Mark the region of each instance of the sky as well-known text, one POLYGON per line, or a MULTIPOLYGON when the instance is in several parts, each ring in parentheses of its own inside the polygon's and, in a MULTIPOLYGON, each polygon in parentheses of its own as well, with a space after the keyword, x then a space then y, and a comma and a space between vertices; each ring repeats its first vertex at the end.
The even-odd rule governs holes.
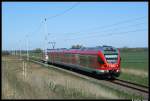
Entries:
POLYGON ((106 45, 113 46, 118 48, 125 47, 148 47, 148 2, 2 2, 2 50, 25 49, 28 47, 29 49, 42 48, 42 49, 47 48, 52 48, 52 45, 48 42, 56 42, 55 48, 69 48, 73 45, 79 44, 88 47, 92 47, 106 45), (46 22, 45 20, 46 17, 46 22))

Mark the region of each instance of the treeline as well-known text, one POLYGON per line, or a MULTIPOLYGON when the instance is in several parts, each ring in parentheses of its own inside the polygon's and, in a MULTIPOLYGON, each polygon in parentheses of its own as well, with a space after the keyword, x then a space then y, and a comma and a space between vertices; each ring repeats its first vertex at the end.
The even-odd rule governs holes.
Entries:
POLYGON ((148 51, 148 48, 120 48, 119 47, 120 51, 124 52, 128 52, 128 51, 132 52, 141 51, 148 51))
POLYGON ((78 49, 83 48, 83 45, 76 44, 78 45, 72 45, 71 49, 78 49))
POLYGON ((38 53, 42 53, 44 51, 40 48, 37 48, 33 50, 30 52, 38 53))
MULTIPOLYGON (((2 55, 6 55, 15 54, 20 54, 20 50, 14 50, 16 51, 12 50, 14 51, 10 50, 3 50, 2 53, 2 55)), ((44 51, 42 49, 38 48, 32 50, 28 50, 29 53, 42 53, 44 51)), ((23 53, 27 53, 27 50, 21 50, 22 55, 23 53)))
POLYGON ((11 53, 8 51, 2 51, 2 55, 9 55, 11 53))
MULTIPOLYGON (((121 52, 126 52, 131 51, 129 52, 143 51, 148 51, 148 48, 134 48, 122 47, 124 48, 119 48, 121 52)), ((6 51, 2 51, 2 55, 8 55, 12 53, 17 54, 15 53, 19 54, 20 52, 20 50, 13 51, 9 50, 11 51, 6 50, 8 51, 4 50, 6 51)), ((30 53, 41 53, 44 51, 40 48, 35 48, 37 49, 29 50, 28 51, 30 53)), ((75 45, 71 45, 73 46, 69 49, 77 49, 84 48, 84 46, 82 45, 77 45, 79 44, 75 45)), ((21 50, 21 53, 27 53, 27 51, 28 50, 21 50)))

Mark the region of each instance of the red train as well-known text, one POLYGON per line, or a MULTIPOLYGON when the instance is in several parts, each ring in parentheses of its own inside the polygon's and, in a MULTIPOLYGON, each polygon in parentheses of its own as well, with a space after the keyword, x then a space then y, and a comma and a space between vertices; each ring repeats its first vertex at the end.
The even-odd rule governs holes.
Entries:
POLYGON ((120 53, 119 49, 115 48, 111 46, 102 46, 98 47, 89 48, 73 49, 51 49, 47 50, 47 55, 45 55, 45 57, 46 61, 52 63, 59 64, 82 70, 96 74, 108 75, 112 77, 118 77, 120 74, 120 63, 121 59, 120 57, 120 53))

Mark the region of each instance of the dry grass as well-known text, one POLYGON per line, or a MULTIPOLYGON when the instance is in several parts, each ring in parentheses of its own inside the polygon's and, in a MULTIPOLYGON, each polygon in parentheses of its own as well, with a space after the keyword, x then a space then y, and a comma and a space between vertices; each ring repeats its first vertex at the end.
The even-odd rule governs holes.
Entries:
MULTIPOLYGON (((39 84, 37 88, 40 88, 43 84, 46 87, 52 88, 51 90, 55 92, 60 95, 64 93, 67 93, 63 95, 63 97, 67 96, 67 94, 75 92, 82 92, 79 98, 85 97, 98 98, 118 98, 117 96, 108 91, 107 91, 103 88, 98 85, 99 86, 94 86, 96 85, 88 82, 89 81, 82 80, 73 76, 62 73, 55 70, 43 69, 43 68, 41 69, 40 67, 38 68, 39 65, 35 64, 36 69, 37 69, 35 73, 33 70, 32 75, 28 74, 29 77, 31 77, 27 80, 30 80, 31 84, 39 84), (65 91, 64 91, 60 89, 65 89, 65 91), (70 91, 74 89, 76 91, 70 91), (38 73, 38 78, 37 76, 38 73), (34 78, 34 82, 33 80, 34 78), (57 87, 57 91, 56 89, 57 87), (62 91, 64 92, 61 92, 62 91)), ((71 96, 67 98, 74 98, 73 95, 69 95, 71 96)))
POLYGON ((147 72, 143 70, 130 69, 126 68, 128 69, 122 68, 121 71, 125 73, 130 74, 137 76, 148 77, 148 70, 147 72))
POLYGON ((2 88, 4 88, 2 91, 2 95, 4 99, 10 98, 23 99, 88 99, 86 98, 91 99, 119 99, 119 97, 114 93, 110 90, 106 89, 102 86, 80 78, 76 76, 71 75, 57 70, 52 68, 42 68, 42 66, 34 63, 24 61, 27 65, 26 70, 27 70, 26 74, 26 78, 24 80, 23 69, 22 67, 24 62, 15 57, 11 56, 9 57, 3 57, 2 60, 2 69, 3 76, 2 77, 3 81, 2 88), (12 96, 9 96, 11 95, 13 91, 17 92, 12 94, 16 94, 12 96), (9 89, 11 94, 7 91, 5 89, 9 89), (9 86, 7 87, 4 85, 8 84, 9 86))

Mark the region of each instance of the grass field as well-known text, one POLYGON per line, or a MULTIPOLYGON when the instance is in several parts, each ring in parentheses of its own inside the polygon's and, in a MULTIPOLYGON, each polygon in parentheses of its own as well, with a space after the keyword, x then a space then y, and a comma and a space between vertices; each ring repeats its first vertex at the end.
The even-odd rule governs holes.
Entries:
POLYGON ((133 68, 135 69, 147 71, 148 69, 148 51, 136 51, 134 52, 129 50, 128 52, 121 52, 121 57, 122 59, 121 64, 123 68, 130 68, 128 69, 133 68))
POLYGON ((136 50, 135 48, 134 52, 132 49, 128 49, 127 51, 121 51, 121 56, 122 60, 121 63, 122 73, 119 78, 127 80, 133 82, 148 86, 148 72, 149 74, 148 69, 149 71, 148 62, 148 50, 140 49, 142 50, 136 50))
POLYGON ((44 68, 40 65, 32 62, 28 62, 23 60, 18 60, 21 58, 14 56, 6 56, 2 58, 2 99, 133 99, 141 99, 142 97, 138 95, 130 94, 131 93, 121 91, 121 89, 115 89, 102 83, 103 84, 98 84, 84 79, 77 76, 68 74, 61 71, 59 71, 53 68, 44 68), (26 65, 26 79, 23 74, 23 70, 22 68, 24 62, 26 65))

